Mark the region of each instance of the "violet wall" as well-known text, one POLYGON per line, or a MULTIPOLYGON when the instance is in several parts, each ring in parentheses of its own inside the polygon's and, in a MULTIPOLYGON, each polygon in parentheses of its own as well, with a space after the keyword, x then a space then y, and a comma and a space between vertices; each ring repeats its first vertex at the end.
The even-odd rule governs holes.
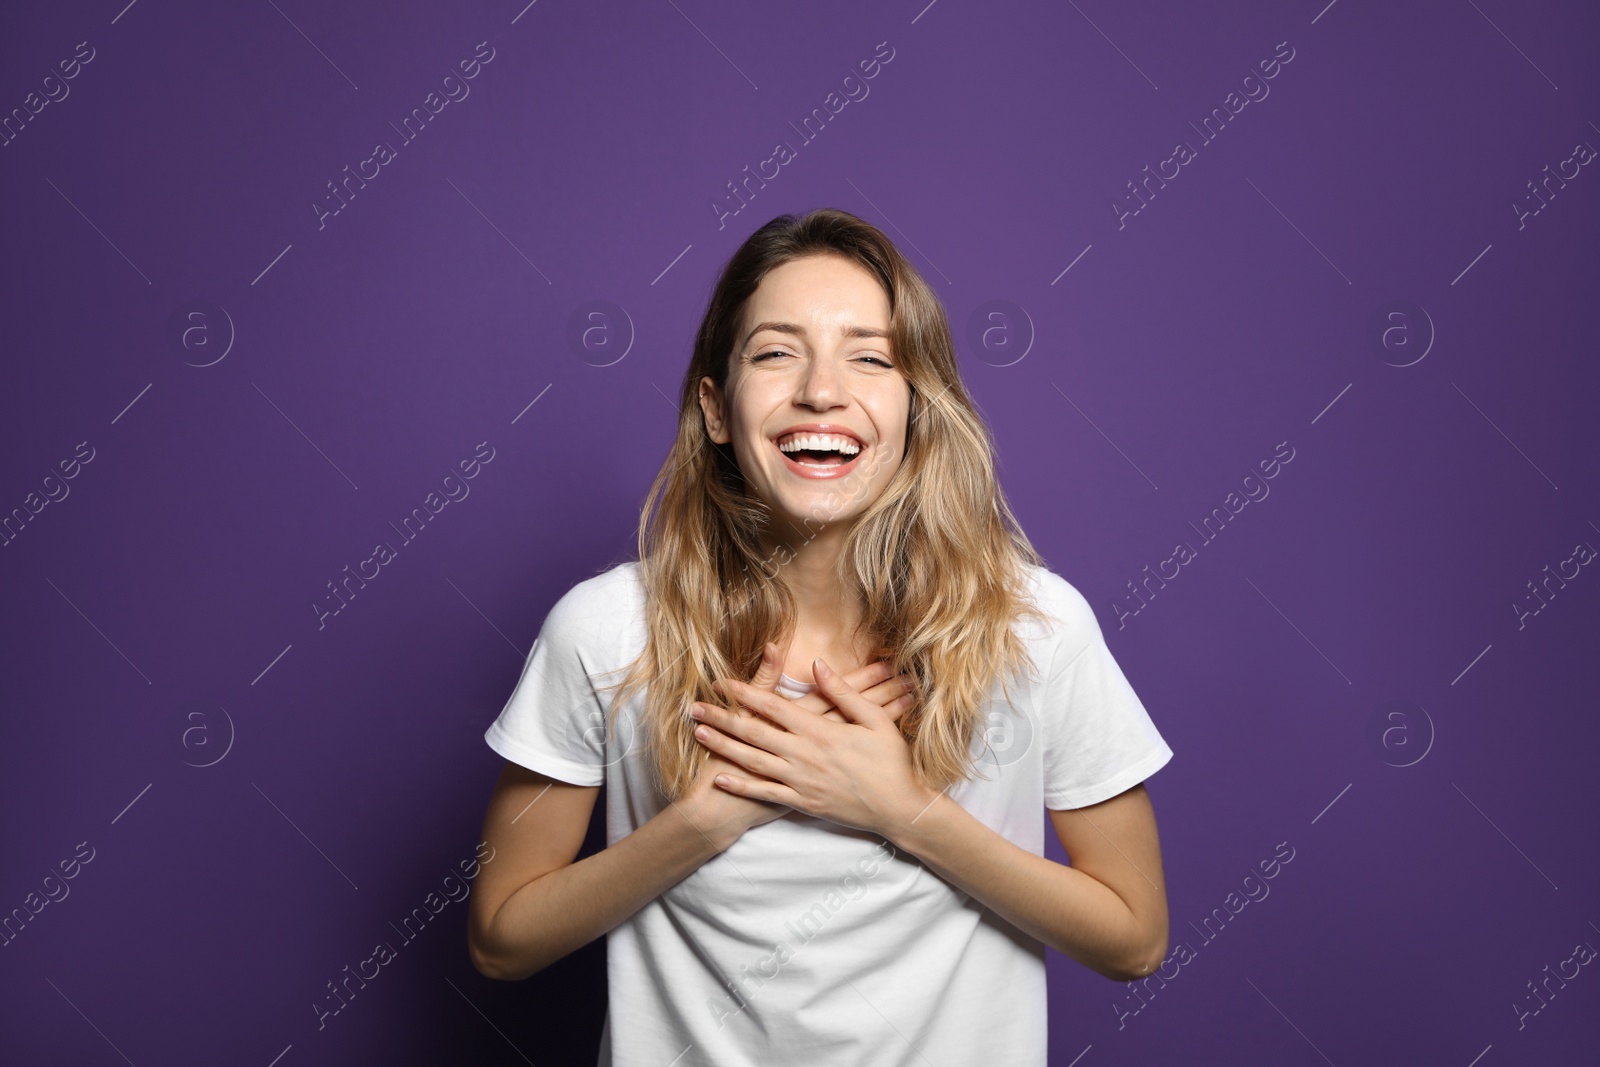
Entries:
POLYGON ((1137 992, 1051 955, 1052 1064, 1576 1063, 1600 1035, 1590 946, 1600 946, 1594 653, 1600 602, 1594 307, 1600 192, 1595 13, 1577 2, 1114 4, 570 4, 113 3, 8 9, 0 65, 4 263, 0 592, 7 609, 0 914, 16 915, 0 946, 0 1060, 79 1064, 593 1063, 606 999, 600 941, 522 984, 487 981, 467 961, 462 899, 406 940, 397 925, 471 863, 499 760, 482 741, 548 608, 565 589, 630 552, 637 508, 672 436, 677 388, 714 273, 749 232, 781 212, 836 205, 874 222, 899 243, 946 301, 969 385, 997 434, 1008 497, 1049 564, 1082 591, 1176 758, 1148 784, 1160 822, 1174 957, 1137 992), (314 1007, 385 939, 396 955, 337 1015, 314 1007), (374 578, 342 600, 328 588, 362 566, 374 578))

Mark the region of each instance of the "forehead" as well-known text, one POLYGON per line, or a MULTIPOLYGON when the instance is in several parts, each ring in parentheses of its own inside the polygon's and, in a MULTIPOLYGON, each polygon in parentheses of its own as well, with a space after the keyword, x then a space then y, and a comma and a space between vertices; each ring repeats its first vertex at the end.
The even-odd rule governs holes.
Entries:
POLYGON ((835 332, 850 326, 868 327, 887 333, 890 316, 889 297, 875 275, 859 264, 837 255, 816 255, 786 262, 766 273, 747 303, 743 318, 744 334, 770 323, 783 323, 811 332, 835 332))

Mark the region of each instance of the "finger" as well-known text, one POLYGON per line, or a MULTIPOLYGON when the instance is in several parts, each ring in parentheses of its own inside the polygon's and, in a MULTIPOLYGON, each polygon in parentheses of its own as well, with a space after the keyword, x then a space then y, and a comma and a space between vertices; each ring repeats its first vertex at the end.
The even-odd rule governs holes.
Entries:
POLYGON ((756 774, 775 780, 781 780, 780 773, 789 766, 786 761, 763 749, 739 740, 720 730, 702 723, 695 728, 694 735, 699 743, 718 755, 756 774))
POLYGON ((764 644, 761 662, 750 684, 758 688, 774 691, 782 673, 782 659, 779 648, 772 642, 764 644))
POLYGON ((898 723, 904 713, 914 706, 916 698, 914 693, 906 693, 889 700, 881 706, 881 710, 889 717, 890 721, 898 723))
MULTIPOLYGON (((755 674, 749 683, 758 688, 771 692, 775 691, 777 683, 782 672, 783 659, 776 645, 768 641, 763 647, 762 656, 755 674)), ((728 710, 739 717, 747 717, 753 713, 732 701, 728 710)), ((719 696, 724 696, 720 686, 714 684, 713 689, 719 696)))
MULTIPOLYGON (((779 699, 789 699, 790 703, 796 706, 811 716, 820 716, 832 709, 833 705, 824 698, 813 691, 796 698, 785 698, 779 695, 779 699)), ((736 708, 745 715, 751 715, 756 714, 734 702, 736 708)))
POLYGON ((783 758, 787 759, 791 751, 790 746, 795 739, 787 732, 765 717, 742 708, 728 709, 700 702, 693 702, 689 716, 698 724, 712 727, 716 732, 783 758))
POLYGON ((781 784, 752 779, 748 777, 723 773, 715 776, 713 781, 716 786, 727 792, 756 800, 785 805, 799 811, 795 804, 799 797, 798 793, 790 787, 781 784))
POLYGON ((852 687, 844 677, 833 672, 822 658, 818 657, 813 666, 818 685, 818 691, 822 692, 847 719, 860 725, 874 726, 891 721, 885 709, 873 703, 852 687))
MULTIPOLYGON (((847 673, 846 677, 853 686, 864 691, 883 683, 893 674, 893 664, 888 660, 879 660, 847 673)), ((792 700, 804 709, 821 714, 832 711, 833 703, 814 690, 792 700)), ((865 694, 881 705, 903 690, 891 687, 883 690, 880 696, 874 697, 869 691, 865 694)), ((844 721, 842 716, 835 714, 823 716, 839 721, 844 721)))
POLYGON ((757 775, 753 772, 712 751, 703 744, 699 747, 705 750, 706 760, 701 766, 712 774, 731 772, 741 774, 747 781, 752 779, 771 784, 777 784, 770 779, 757 775))
POLYGON ((882 682, 895 674, 892 662, 886 659, 881 659, 845 673, 845 677, 855 688, 863 690, 882 682))
POLYGON ((883 706, 883 710, 893 722, 897 723, 905 712, 915 705, 917 696, 913 693, 906 693, 883 706))
POLYGON ((758 714, 788 732, 799 733, 814 721, 814 716, 803 711, 790 700, 775 693, 759 689, 734 679, 721 679, 717 682, 726 698, 758 714))
POLYGON ((865 698, 882 707, 887 707, 892 701, 914 689, 915 678, 910 673, 903 673, 868 688, 857 687, 865 698))

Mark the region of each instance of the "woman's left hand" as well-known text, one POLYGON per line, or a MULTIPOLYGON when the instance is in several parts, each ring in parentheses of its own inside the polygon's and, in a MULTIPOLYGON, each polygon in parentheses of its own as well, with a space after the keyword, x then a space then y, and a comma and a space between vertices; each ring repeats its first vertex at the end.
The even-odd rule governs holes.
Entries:
POLYGON ((741 717, 725 709, 696 702, 693 713, 704 725, 696 730, 697 739, 712 751, 770 782, 732 775, 716 784, 732 793, 766 801, 775 801, 820 818, 888 837, 891 831, 909 825, 941 794, 918 782, 913 772, 910 748, 889 713, 863 696, 819 659, 814 666, 818 689, 846 719, 843 723, 808 713, 785 698, 734 679, 720 679, 716 685, 724 696, 758 714, 741 717))

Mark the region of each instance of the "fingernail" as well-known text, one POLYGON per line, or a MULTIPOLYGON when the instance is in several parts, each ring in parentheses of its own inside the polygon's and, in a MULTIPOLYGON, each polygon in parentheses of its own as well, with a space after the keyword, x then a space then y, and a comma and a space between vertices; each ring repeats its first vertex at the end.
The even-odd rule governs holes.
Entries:
POLYGON ((698 720, 704 718, 704 713, 699 705, 695 704, 691 708, 689 713, 692 718, 698 720))
POLYGON ((817 657, 814 661, 813 666, 813 672, 819 678, 829 676, 832 672, 824 663, 821 657, 817 657))

